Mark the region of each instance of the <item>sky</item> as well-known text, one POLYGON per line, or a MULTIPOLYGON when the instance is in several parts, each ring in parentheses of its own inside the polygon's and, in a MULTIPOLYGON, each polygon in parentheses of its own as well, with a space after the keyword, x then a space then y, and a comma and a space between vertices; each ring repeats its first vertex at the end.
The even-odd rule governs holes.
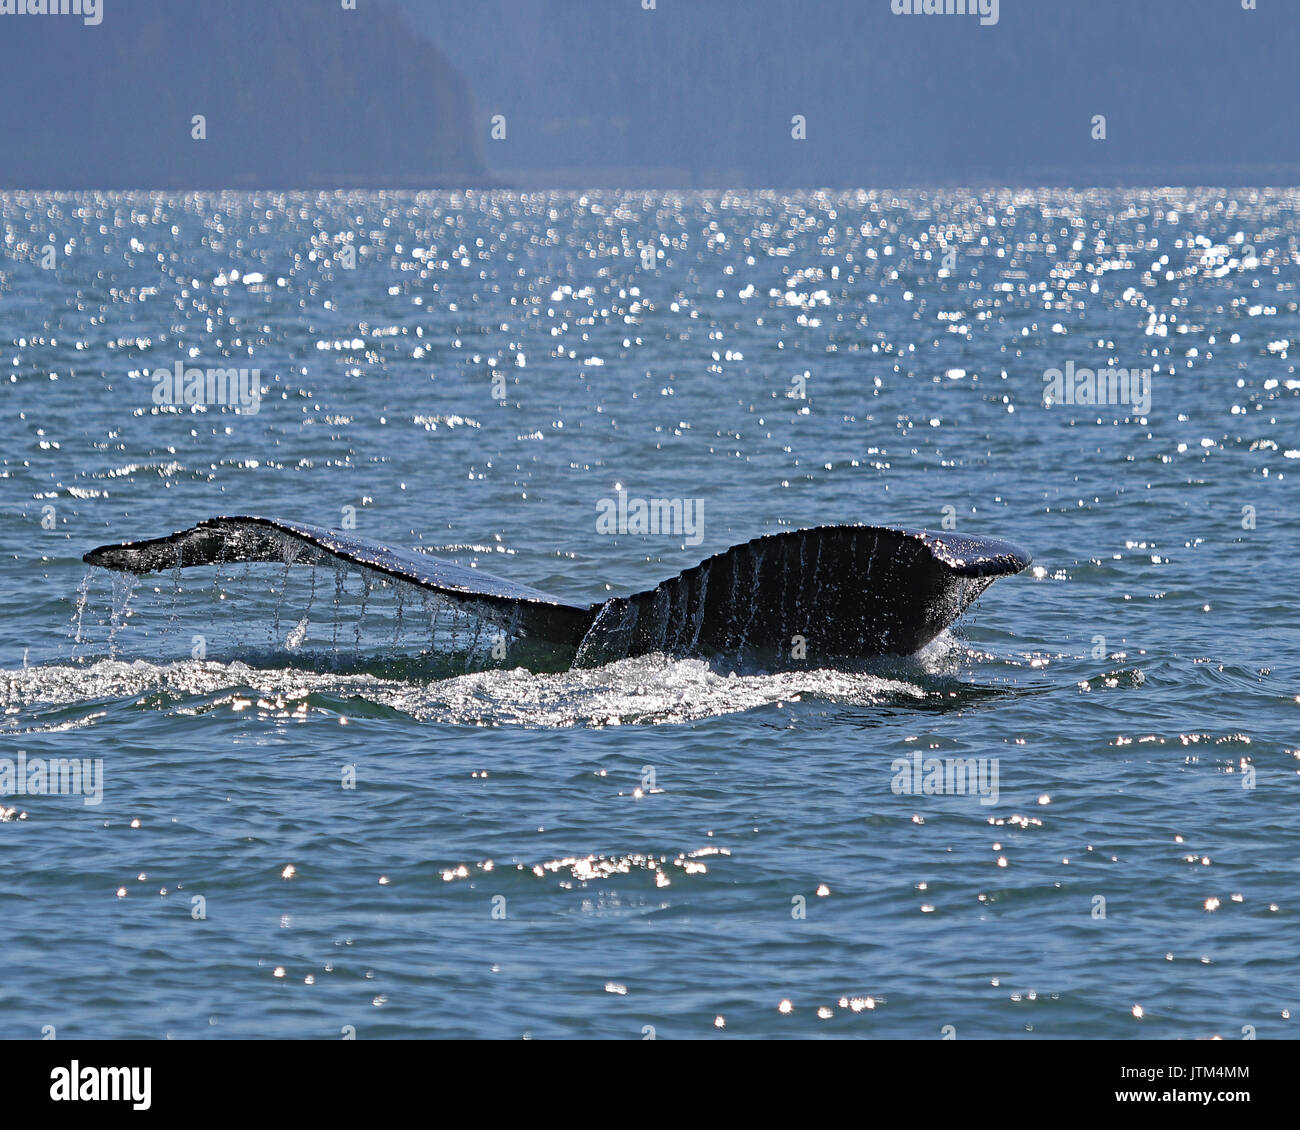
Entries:
POLYGON ((961 184, 1293 183, 1300 164, 1300 135, 1290 120, 1300 100, 1300 72, 1293 60, 1300 38, 1300 2, 1263 0, 1251 11, 1239 0, 1000 0, 989 16, 894 14, 903 0, 677 0, 600 0, 482 0, 458 5, 402 0, 412 20, 465 76, 475 103, 479 136, 489 137, 491 116, 505 115, 509 136, 486 146, 488 167, 519 183, 707 186, 961 184), (796 114, 806 121, 806 141, 792 138, 796 114), (1105 140, 1095 137, 1097 115, 1105 115, 1105 140))

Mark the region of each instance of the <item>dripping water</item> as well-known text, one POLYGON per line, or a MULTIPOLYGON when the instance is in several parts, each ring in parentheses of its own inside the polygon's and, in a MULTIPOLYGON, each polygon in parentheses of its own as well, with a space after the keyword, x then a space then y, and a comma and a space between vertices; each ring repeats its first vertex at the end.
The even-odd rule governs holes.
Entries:
POLYGON ((83 643, 83 623, 90 583, 95 570, 94 566, 88 566, 85 571, 82 580, 77 589, 77 598, 74 616, 75 631, 73 643, 73 648, 75 656, 75 648, 83 643))
POLYGON ((112 582, 111 626, 108 641, 108 648, 110 659, 116 655, 116 638, 129 615, 129 605, 138 583, 138 579, 134 574, 124 573, 112 573, 112 582))

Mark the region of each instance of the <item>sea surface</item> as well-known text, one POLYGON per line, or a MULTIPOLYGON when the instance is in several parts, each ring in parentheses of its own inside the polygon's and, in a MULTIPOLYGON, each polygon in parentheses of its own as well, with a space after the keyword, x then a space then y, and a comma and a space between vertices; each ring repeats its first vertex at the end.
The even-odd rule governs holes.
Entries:
POLYGON ((1193 189, 1143 192, 45 195, 0 196, 0 766, 85 758, 81 794, 0 796, 0 1038, 526 1037, 1285 1038, 1300 1032, 1300 640, 1296 613, 1300 454, 1300 193, 1193 189), (861 522, 1005 536, 1034 554, 1031 570, 997 582, 963 621, 918 656, 837 670, 647 657, 574 672, 541 656, 495 663, 477 633, 437 624, 401 590, 319 570, 244 565, 127 581, 81 563, 94 545, 161 535, 216 514, 258 514, 342 528, 591 603, 649 586, 737 542, 799 526, 861 522), (598 506, 618 493, 702 503, 703 537, 598 533, 598 506), (152 373, 178 365, 257 368, 256 404, 158 404, 152 373), (1150 403, 1045 403, 1045 372, 1066 367, 1150 370, 1150 403), (985 796, 916 788, 920 766, 972 758, 985 769, 985 796))

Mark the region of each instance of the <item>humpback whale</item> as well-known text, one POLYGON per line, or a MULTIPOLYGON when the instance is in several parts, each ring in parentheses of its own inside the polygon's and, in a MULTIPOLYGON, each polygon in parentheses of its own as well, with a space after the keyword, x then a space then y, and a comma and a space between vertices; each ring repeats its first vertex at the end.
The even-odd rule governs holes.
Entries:
POLYGON ((733 654, 748 649, 821 661, 915 654, 950 625, 999 577, 1018 574, 1032 562, 1028 552, 1000 538, 861 525, 822 526, 762 536, 715 555, 648 590, 591 604, 570 603, 530 586, 427 555, 395 548, 342 531, 258 517, 214 517, 164 537, 97 547, 84 555, 86 564, 126 573, 173 572, 196 566, 249 562, 360 567, 411 585, 495 623, 512 634, 573 651, 576 663, 587 665, 659 651, 676 656, 733 654))

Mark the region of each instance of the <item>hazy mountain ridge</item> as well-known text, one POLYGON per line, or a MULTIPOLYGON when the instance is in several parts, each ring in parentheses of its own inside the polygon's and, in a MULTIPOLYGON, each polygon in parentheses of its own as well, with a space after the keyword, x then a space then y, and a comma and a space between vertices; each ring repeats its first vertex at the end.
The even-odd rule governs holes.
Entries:
POLYGON ((362 0, 357 11, 343 9, 338 0, 232 0, 219 4, 181 4, 171 0, 106 1, 98 27, 69 16, 6 16, 0 23, 0 181, 10 188, 123 188, 424 186, 482 182, 486 179, 466 84, 435 47, 415 33, 399 9, 386 0, 362 0), (206 116, 207 140, 192 139, 192 117, 206 116))
POLYGON ((984 26, 978 16, 895 16, 890 0, 657 0, 651 11, 638 0, 359 0, 355 12, 335 0, 234 0, 213 6, 159 0, 105 0, 99 27, 70 16, 0 16, 0 184, 15 188, 462 187, 506 183, 519 187, 845 187, 913 184, 1284 184, 1300 179, 1300 136, 1289 125, 1300 84, 1291 56, 1300 24, 1300 6, 1271 4, 1249 12, 1231 0, 1000 0, 996 25, 984 26), (194 114, 207 116, 207 140, 190 139, 194 114), (1109 137, 1094 141, 1090 123, 1104 113, 1109 137), (491 139, 492 118, 506 118, 507 139, 491 139), (807 140, 790 137, 795 115, 806 119, 807 140))

